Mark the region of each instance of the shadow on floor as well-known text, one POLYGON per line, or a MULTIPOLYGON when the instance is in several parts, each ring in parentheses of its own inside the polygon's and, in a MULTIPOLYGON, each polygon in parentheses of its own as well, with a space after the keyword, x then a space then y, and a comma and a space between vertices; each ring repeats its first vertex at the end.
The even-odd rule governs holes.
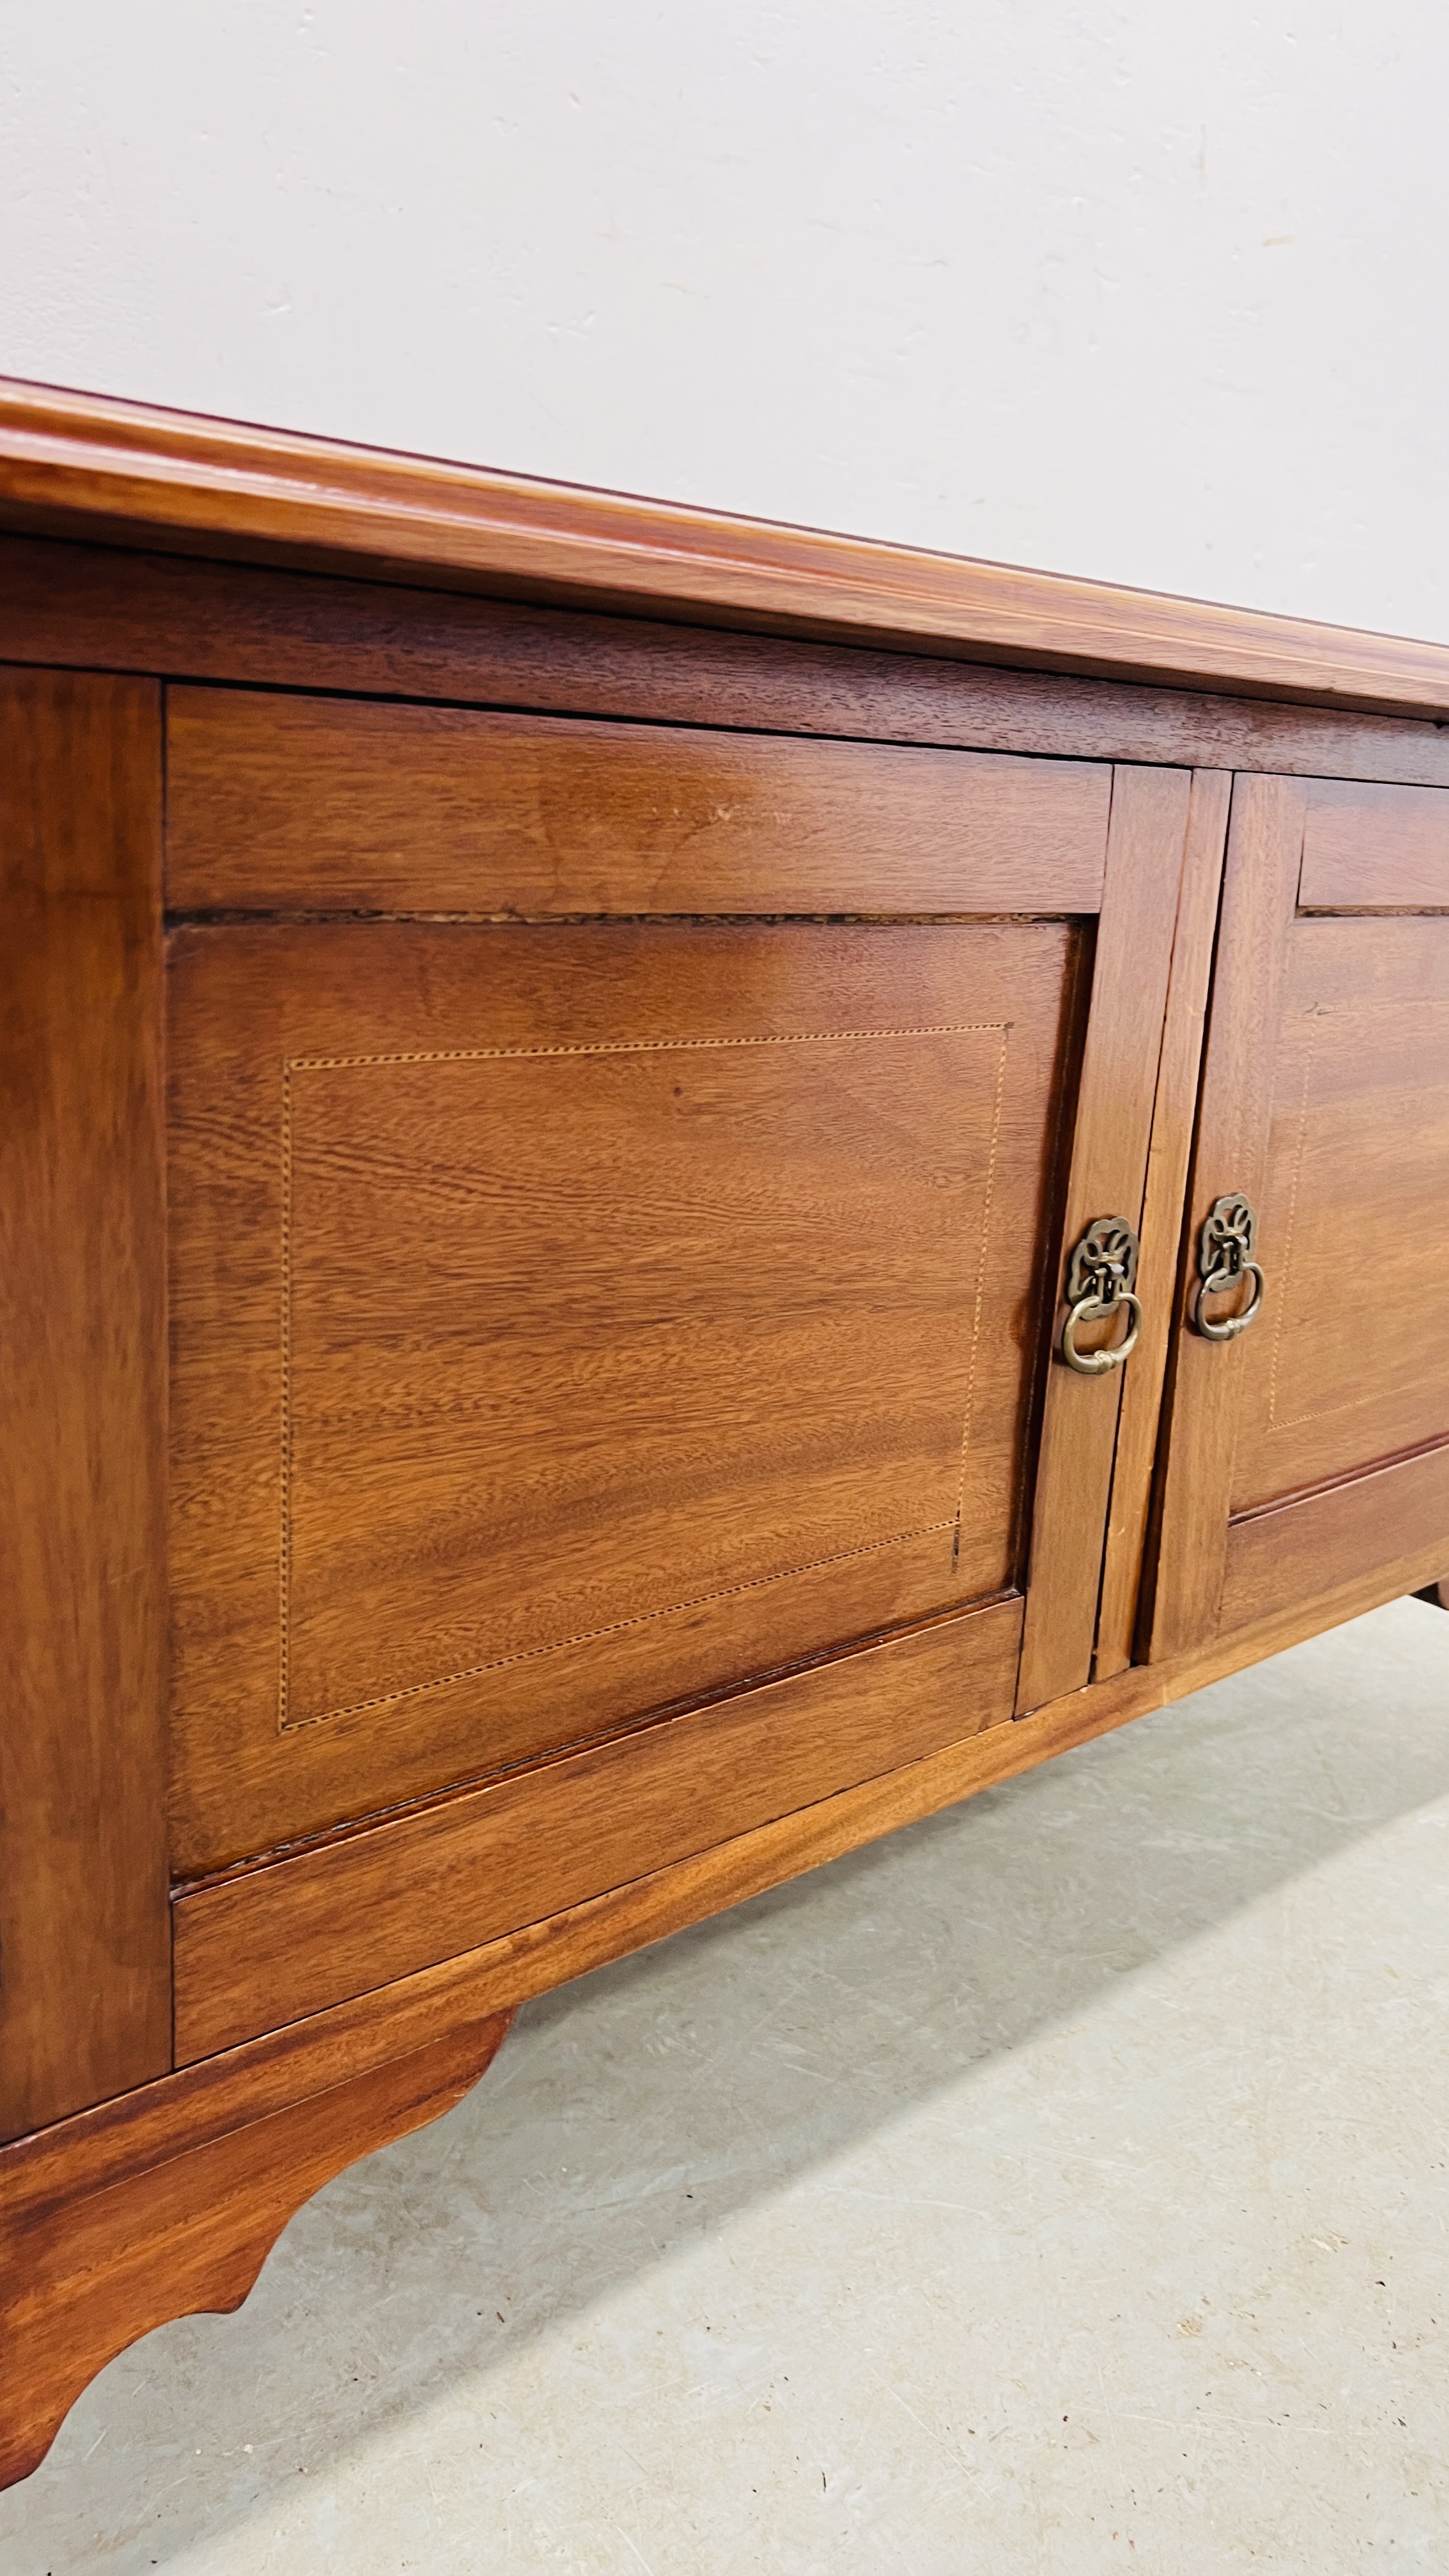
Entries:
POLYGON ((265 2515, 268 2495, 462 2386, 476 2387, 501 2353, 564 2324, 617 2287, 959 2079, 965 2071, 1089 2010, 1105 1991, 1379 1828, 1449 1793, 1449 1618, 1405 1601, 1226 1683, 528 2007, 489 2076, 446 2120, 351 2169, 297 2216, 238 2316, 169 2325, 120 2358, 78 2405, 43 2471, 0 2505, 0 2543, 15 2574, 156 2566, 242 2517, 265 2515))

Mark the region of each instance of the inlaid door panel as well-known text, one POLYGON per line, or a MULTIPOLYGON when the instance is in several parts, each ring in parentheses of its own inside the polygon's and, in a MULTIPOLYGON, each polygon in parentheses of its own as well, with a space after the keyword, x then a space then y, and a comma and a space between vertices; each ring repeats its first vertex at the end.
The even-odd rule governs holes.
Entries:
MULTIPOLYGON (((1331 791, 1323 782, 1237 781, 1191 1215, 1195 1229, 1221 1194, 1242 1191, 1256 1210, 1262 1310, 1236 1341, 1216 1344, 1192 1329, 1191 1299, 1199 1273, 1191 1243, 1167 1463, 1154 1636, 1156 1652, 1242 1626, 1399 1562, 1449 1560, 1449 1350, 1441 1326, 1443 1280, 1449 1261, 1449 919, 1351 913, 1345 905, 1433 883, 1433 867, 1449 859, 1449 796, 1331 791), (1332 913, 1301 906, 1306 895, 1333 901, 1332 913)), ((1204 1302, 1209 1322, 1243 1311, 1248 1287, 1204 1302)))
POLYGON ((185 927, 170 950, 175 1860, 185 1874, 532 1759, 859 1636, 1010 1589, 1021 1574, 1027 1443, 1052 1182, 1082 934, 1065 923, 443 926, 432 924, 185 927))
POLYGON ((1449 920, 1411 919, 1300 920, 1290 939, 1262 1211, 1262 1245, 1272 1247, 1272 1312, 1243 1339, 1241 1421, 1229 1506, 1234 1514, 1449 1434, 1449 1347, 1442 1302, 1449 1233, 1449 920))

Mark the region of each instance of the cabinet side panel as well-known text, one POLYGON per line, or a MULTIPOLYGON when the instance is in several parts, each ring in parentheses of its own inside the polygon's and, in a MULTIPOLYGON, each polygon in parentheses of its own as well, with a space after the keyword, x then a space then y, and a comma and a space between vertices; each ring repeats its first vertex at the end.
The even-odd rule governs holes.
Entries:
POLYGON ((0 1349, 0 1586, 6 1605, 0 1645, 0 2136, 37 2127, 161 2073, 171 2062, 163 1762, 165 1301, 161 1041, 159 691, 146 681, 20 670, 0 677, 0 918, 8 972, 0 1036, 0 1254, 10 1316, 0 1349))

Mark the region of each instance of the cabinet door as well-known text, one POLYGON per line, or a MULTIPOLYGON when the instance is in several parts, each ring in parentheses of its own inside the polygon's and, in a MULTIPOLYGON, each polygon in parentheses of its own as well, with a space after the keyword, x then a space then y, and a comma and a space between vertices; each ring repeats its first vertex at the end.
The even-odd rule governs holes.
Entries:
POLYGON ((1441 1325, 1449 1220, 1449 793, 1250 777, 1236 781, 1191 1208, 1152 1628, 1154 1656, 1317 1605, 1357 1607, 1365 1590, 1409 1590, 1449 1568, 1449 1344, 1441 1325), (1246 1312, 1256 1285, 1245 1268, 1238 1284, 1202 1298, 1202 1228, 1230 1195, 1252 1207, 1262 1296, 1251 1324, 1234 1340, 1207 1339, 1192 1319, 1221 1325, 1246 1312))
POLYGON ((696 1844, 1012 1716, 1024 1614, 1038 1698, 1088 1679, 1121 1381, 1047 1369, 1062 1222, 1139 1215, 1189 804, 1187 775, 756 737, 179 691, 170 719, 169 817, 175 1850, 189 1876, 449 1790, 547 1763, 865 1640, 966 1611, 957 1683, 869 1735, 753 1752, 725 1810, 677 1824, 696 1844))

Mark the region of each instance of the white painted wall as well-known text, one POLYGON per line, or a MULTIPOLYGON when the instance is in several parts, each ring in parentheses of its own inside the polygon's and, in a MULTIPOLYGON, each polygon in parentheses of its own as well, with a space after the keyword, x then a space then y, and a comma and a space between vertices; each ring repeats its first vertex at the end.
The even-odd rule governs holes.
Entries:
POLYGON ((0 366, 18 375, 513 468, 1449 640, 1449 336, 1443 319, 1449 226, 1449 6, 1431 0, 739 0, 124 0, 10 0, 0 33, 0 366))

